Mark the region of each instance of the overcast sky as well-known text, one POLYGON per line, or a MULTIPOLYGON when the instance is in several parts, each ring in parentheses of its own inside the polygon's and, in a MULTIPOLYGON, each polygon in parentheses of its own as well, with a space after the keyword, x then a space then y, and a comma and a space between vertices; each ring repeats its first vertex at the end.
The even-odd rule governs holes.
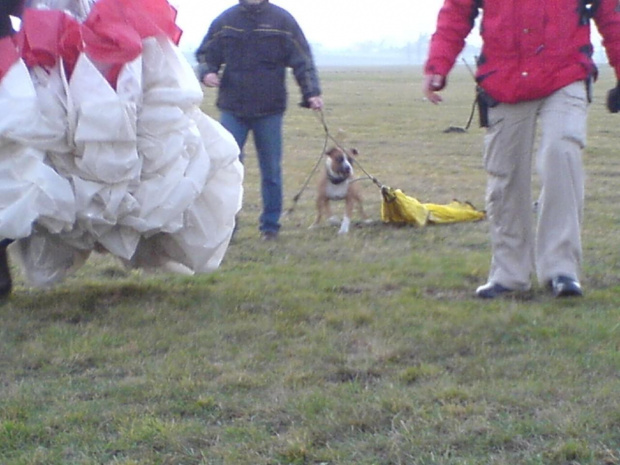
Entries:
MULTIPOLYGON (((295 17, 302 28, 309 42, 330 48, 341 48, 353 44, 366 41, 385 41, 390 43, 401 44, 416 40, 421 33, 429 33, 434 30, 437 14, 444 0, 385 0, 371 1, 349 0, 272 0, 271 2, 286 9, 295 17)), ((237 3, 237 0, 169 0, 178 10, 177 22, 184 31, 180 47, 193 49, 198 46, 212 20, 225 9, 237 3)))

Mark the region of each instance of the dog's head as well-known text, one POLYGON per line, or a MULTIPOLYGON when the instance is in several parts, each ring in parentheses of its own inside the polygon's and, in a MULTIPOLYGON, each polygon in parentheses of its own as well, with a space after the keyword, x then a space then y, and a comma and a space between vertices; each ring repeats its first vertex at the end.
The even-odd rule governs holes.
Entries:
POLYGON ((358 155, 358 151, 354 148, 346 149, 344 150, 338 147, 333 147, 325 153, 326 157, 326 166, 329 178, 333 182, 342 182, 352 176, 353 172, 353 167, 354 157, 358 155))

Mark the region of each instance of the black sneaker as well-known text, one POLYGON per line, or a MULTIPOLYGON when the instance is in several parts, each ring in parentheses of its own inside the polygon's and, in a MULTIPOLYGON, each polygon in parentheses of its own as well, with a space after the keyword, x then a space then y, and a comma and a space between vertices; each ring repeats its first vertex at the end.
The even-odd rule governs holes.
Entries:
POLYGON ((580 284, 578 280, 571 278, 567 276, 560 275, 553 278, 550 282, 550 286, 553 293, 555 297, 572 297, 576 296, 578 297, 584 295, 580 284))
POLYGON ((489 282, 481 286, 476 289, 476 296, 480 298, 489 299, 495 298, 500 296, 507 295, 514 292, 514 289, 507 288, 498 283, 489 282))
POLYGON ((10 294, 12 290, 12 280, 9 266, 7 250, 7 244, 0 244, 0 300, 6 299, 10 294))
POLYGON ((263 231, 261 235, 261 239, 265 241, 275 241, 278 237, 278 232, 276 231, 263 231))

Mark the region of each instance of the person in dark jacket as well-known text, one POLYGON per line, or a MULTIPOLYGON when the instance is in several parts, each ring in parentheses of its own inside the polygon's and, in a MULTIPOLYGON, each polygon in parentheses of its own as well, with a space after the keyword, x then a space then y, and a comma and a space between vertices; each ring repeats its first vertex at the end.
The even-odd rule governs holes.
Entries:
MULTIPOLYGON (((0 40, 11 40, 7 38, 15 33, 10 16, 21 17, 24 8, 25 0, 3 0, 0 4, 0 40)), ((2 238, 0 241, 0 299, 5 299, 10 295, 12 288, 12 282, 7 253, 7 247, 14 241, 10 238, 2 238)))
MULTIPOLYGON (((601 35, 611 65, 620 79, 620 10, 617 0, 573 0, 569 1, 511 0, 444 0, 425 66, 423 92, 429 102, 438 103, 442 100, 438 92, 445 87, 448 74, 461 50, 478 14, 482 11, 481 33, 483 44, 476 74, 482 110, 487 109, 484 163, 488 176, 486 196, 491 233, 492 259, 487 283, 475 290, 478 297, 489 298, 529 289, 531 276, 535 273, 540 284, 549 288, 556 297, 582 296, 579 278, 582 258, 581 229, 584 201, 584 177, 581 152, 586 142, 586 122, 592 81, 596 78, 596 67, 592 59, 590 20, 594 21, 601 35), (540 127, 536 167, 540 176, 541 188, 537 211, 537 228, 533 226, 531 180, 537 123, 540 127)), ((609 94, 608 107, 611 112, 618 112, 619 91, 617 87, 609 94)))
POLYGON ((263 204, 259 227, 263 240, 275 239, 279 233, 282 208, 282 177, 281 170, 282 148, 282 124, 287 102, 286 69, 291 68, 302 93, 302 106, 316 110, 322 109, 323 104, 318 76, 309 45, 298 23, 290 13, 266 0, 240 0, 238 4, 225 11, 213 21, 196 54, 199 78, 205 86, 218 88, 217 106, 221 113, 220 122, 234 137, 242 151, 250 131, 252 131, 257 152, 261 177, 261 192, 263 204))

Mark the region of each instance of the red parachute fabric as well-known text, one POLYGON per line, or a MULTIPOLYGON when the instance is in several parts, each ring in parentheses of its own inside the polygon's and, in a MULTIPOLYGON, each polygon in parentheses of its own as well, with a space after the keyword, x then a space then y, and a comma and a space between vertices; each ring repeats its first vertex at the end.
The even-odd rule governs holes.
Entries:
POLYGON ((93 59, 104 64, 109 68, 106 75, 107 80, 114 85, 122 66, 138 57, 142 50, 142 39, 153 36, 164 35, 168 37, 177 45, 181 35, 181 30, 175 25, 176 11, 166 0, 99 0, 94 5, 82 26, 86 53, 93 59))
POLYGON ((135 0, 121 0, 127 7, 127 21, 133 25, 142 38, 164 35, 168 37, 174 44, 178 45, 183 31, 176 25, 177 10, 169 4, 167 0, 144 0, 136 2, 135 0))
POLYGON ((0 39, 0 81, 2 79, 19 58, 19 53, 17 48, 11 37, 9 36, 0 39))
POLYGON ((82 26, 82 31, 85 44, 85 51, 90 58, 106 65, 105 78, 114 86, 122 66, 138 57, 142 50, 141 38, 133 26, 127 22, 125 9, 119 0, 100 0, 94 5, 82 26))
POLYGON ((59 58, 62 58, 67 74, 70 75, 74 67, 78 57, 83 48, 83 44, 80 23, 60 10, 44 10, 26 9, 23 16, 22 27, 16 37, 16 41, 24 61, 28 67, 41 66, 49 69, 56 64, 59 58))

